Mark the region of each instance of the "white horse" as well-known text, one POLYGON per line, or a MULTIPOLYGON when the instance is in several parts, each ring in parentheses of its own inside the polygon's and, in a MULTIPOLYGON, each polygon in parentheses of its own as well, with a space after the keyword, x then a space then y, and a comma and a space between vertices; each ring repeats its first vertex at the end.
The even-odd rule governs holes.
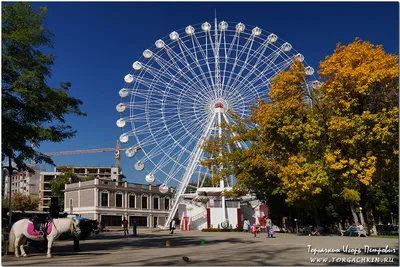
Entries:
MULTIPOLYGON (((21 254, 24 258, 28 256, 25 252, 23 247, 27 238, 36 241, 45 240, 44 236, 38 234, 38 232, 33 229, 33 225, 31 221, 27 219, 21 219, 14 223, 11 229, 9 236, 9 252, 15 252, 15 256, 19 258, 18 250, 18 246, 21 250, 21 254)), ((72 218, 62 218, 60 219, 53 219, 49 224, 46 235, 48 242, 47 257, 50 258, 52 257, 51 252, 52 244, 62 233, 67 232, 72 232, 76 236, 80 236, 81 232, 79 225, 79 220, 72 218)))

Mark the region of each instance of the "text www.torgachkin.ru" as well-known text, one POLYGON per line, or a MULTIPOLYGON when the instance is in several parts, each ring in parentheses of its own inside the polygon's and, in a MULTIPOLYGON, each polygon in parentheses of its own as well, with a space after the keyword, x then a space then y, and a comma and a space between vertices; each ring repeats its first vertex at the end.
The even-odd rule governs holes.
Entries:
POLYGON ((352 256, 354 257, 310 257, 310 262, 313 263, 393 263, 395 258, 391 257, 356 257, 352 256))

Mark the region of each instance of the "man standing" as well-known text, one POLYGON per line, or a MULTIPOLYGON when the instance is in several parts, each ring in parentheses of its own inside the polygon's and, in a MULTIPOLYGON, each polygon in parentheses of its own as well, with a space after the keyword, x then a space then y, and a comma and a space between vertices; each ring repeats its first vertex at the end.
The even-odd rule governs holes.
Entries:
POLYGON ((137 234, 137 224, 136 220, 133 220, 133 225, 132 223, 133 227, 133 235, 136 236, 137 234))
POLYGON ((129 234, 128 222, 125 217, 122 222, 122 225, 124 229, 124 235, 125 237, 128 233, 129 234))
POLYGON ((272 222, 270 218, 268 218, 266 219, 266 223, 268 238, 273 236, 271 236, 271 231, 270 231, 272 228, 272 222))
POLYGON ((170 232, 171 230, 170 234, 173 234, 176 227, 176 224, 175 219, 171 219, 173 220, 170 222, 170 232))

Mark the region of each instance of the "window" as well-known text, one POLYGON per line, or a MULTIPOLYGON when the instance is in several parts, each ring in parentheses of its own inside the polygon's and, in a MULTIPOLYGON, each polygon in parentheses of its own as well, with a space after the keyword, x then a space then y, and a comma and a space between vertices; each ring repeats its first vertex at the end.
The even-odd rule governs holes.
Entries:
POLYGON ((130 225, 133 225, 133 221, 136 221, 136 225, 139 226, 143 226, 147 227, 147 216, 131 216, 129 217, 130 225))
POLYGON ((120 216, 102 215, 101 217, 101 221, 100 223, 105 226, 117 226, 121 227, 122 223, 122 217, 120 216))
POLYGON ((107 191, 103 191, 101 194, 101 206, 108 206, 108 193, 107 191))
POLYGON ((122 207, 122 200, 123 196, 121 192, 117 192, 116 195, 116 207, 122 207))
POLYGON ((136 207, 135 202, 135 195, 129 195, 129 208, 134 208, 136 207))
POLYGON ((170 199, 169 198, 165 198, 165 210, 169 210, 169 201, 170 199))
POLYGON ((148 200, 147 196, 142 196, 142 209, 147 209, 147 198, 148 200))
POLYGON ((159 209, 159 197, 154 197, 153 202, 153 208, 155 209, 159 209))
POLYGON ((54 177, 55 176, 44 176, 44 182, 50 182, 54 177))

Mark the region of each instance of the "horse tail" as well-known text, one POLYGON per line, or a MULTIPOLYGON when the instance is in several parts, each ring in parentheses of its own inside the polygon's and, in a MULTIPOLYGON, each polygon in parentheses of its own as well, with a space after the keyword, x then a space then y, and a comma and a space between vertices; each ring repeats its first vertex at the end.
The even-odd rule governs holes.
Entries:
POLYGON ((9 234, 9 252, 14 252, 15 248, 15 239, 14 224, 9 234))

